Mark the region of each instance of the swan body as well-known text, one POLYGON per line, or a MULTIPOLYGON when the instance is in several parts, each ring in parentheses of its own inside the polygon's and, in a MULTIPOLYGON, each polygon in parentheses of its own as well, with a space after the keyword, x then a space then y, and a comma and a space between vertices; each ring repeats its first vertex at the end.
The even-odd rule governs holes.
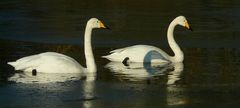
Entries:
MULTIPOLYGON (((135 45, 133 46, 127 47, 111 51, 112 52, 109 52, 113 54, 106 56, 102 56, 105 58, 110 59, 108 60, 118 62, 118 61, 122 62, 126 57, 129 57, 129 61, 134 62, 143 62, 145 58, 146 55, 151 51, 156 51, 156 53, 151 53, 151 62, 155 63, 162 62, 168 62, 168 60, 164 58, 169 58, 169 56, 162 50, 156 47, 148 45, 135 45)), ((146 59, 145 62, 147 62, 146 59)))
POLYGON ((173 35, 174 30, 175 26, 180 25, 190 30, 192 30, 184 16, 178 16, 171 22, 168 28, 167 34, 168 42, 175 55, 173 56, 171 56, 166 53, 162 50, 156 47, 147 45, 136 45, 128 47, 117 49, 110 52, 112 54, 105 56, 101 56, 111 61, 118 62, 124 62, 126 59, 127 57, 128 62, 152 62, 156 63, 169 62, 174 62, 174 63, 178 62, 182 62, 184 59, 184 55, 182 51, 176 42, 173 35))
POLYGON ((97 28, 107 28, 101 21, 95 18, 91 18, 87 23, 85 31, 84 42, 84 49, 86 61, 86 65, 87 67, 85 68, 78 63, 77 61, 72 58, 62 54, 54 52, 47 52, 29 56, 25 57, 13 62, 9 62, 7 63, 15 68, 15 70, 20 70, 26 72, 31 72, 34 70, 38 71, 36 72, 51 73, 71 73, 90 72, 96 72, 97 69, 92 50, 91 41, 91 37, 92 29, 97 28))
POLYGON ((39 72, 57 73, 64 73, 68 72, 72 73, 76 73, 85 71, 85 68, 84 68, 76 61, 72 58, 62 54, 54 52, 44 52, 46 53, 42 53, 30 56, 24 57, 20 59, 15 62, 11 62, 7 63, 15 67, 15 70, 21 70, 27 72, 32 72, 33 69, 35 69, 39 72))

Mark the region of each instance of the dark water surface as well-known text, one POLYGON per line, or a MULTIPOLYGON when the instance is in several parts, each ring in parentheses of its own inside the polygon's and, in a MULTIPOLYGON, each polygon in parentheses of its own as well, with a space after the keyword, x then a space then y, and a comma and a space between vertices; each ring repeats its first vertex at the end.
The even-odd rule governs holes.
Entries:
POLYGON ((239 40, 240 28, 239 24, 240 14, 240 1, 234 0, 229 1, 225 0, 198 0, 194 1, 190 0, 181 1, 133 0, 103 0, 99 1, 95 0, 50 0, 33 1, 25 0, 1 0, 0 5, 0 108, 7 108, 79 108, 83 107, 88 108, 169 108, 181 108, 185 107, 210 108, 216 107, 225 108, 238 108, 240 104, 240 78, 240 57, 239 40), (83 50, 83 33, 86 22, 90 17, 97 17, 112 28, 112 31, 104 30, 94 30, 93 35, 93 42, 95 59, 98 67, 97 74, 76 75, 72 74, 39 74, 33 77, 31 74, 18 72, 14 71, 12 67, 6 64, 8 61, 12 61, 30 55, 48 51, 52 51, 65 54, 75 59, 85 67, 85 60, 83 50), (185 59, 184 63, 159 65, 160 64, 131 64, 127 67, 121 64, 113 63, 101 58, 102 55, 106 55, 109 51, 118 48, 138 44, 146 44, 161 47, 165 52, 172 53, 167 44, 166 35, 168 24, 178 15, 185 15, 195 31, 193 32, 188 31, 178 26, 175 31, 175 36, 177 41, 182 48, 185 55, 185 59))

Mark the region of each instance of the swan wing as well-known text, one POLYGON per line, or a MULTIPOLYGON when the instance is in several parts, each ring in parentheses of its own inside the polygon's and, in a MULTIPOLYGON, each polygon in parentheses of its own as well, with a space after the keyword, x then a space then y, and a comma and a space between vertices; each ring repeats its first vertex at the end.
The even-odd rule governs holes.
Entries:
POLYGON ((34 61, 39 58, 38 55, 34 55, 30 56, 24 57, 23 58, 16 60, 18 61, 12 62, 8 62, 8 64, 14 67, 16 71, 17 70, 22 70, 26 68, 28 64, 28 62, 34 61))
POLYGON ((155 62, 168 62, 167 60, 168 56, 165 52, 158 48, 153 46, 145 45, 135 45, 133 46, 127 47, 111 51, 112 52, 111 54, 106 56, 101 56, 104 58, 108 59, 108 60, 117 62, 121 62, 126 58, 128 57, 131 62, 153 62, 151 61, 146 61, 146 58, 149 57, 156 59, 158 61, 153 61, 155 62))

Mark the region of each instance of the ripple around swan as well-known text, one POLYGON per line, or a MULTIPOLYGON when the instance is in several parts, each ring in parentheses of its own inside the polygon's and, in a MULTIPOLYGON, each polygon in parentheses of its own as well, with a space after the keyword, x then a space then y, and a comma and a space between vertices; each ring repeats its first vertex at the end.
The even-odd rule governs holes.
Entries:
POLYGON ((28 72, 24 72, 26 73, 16 73, 12 76, 8 78, 8 81, 10 81, 18 83, 52 83, 61 82, 74 81, 78 81, 82 79, 91 80, 91 79, 94 80, 96 76, 95 74, 89 74, 73 73, 37 73, 37 75, 32 75, 32 73, 28 72))
POLYGON ((111 62, 104 66, 110 70, 110 71, 114 73, 114 75, 120 79, 123 79, 127 81, 145 81, 153 79, 157 77, 166 76, 168 76, 166 84, 170 85, 175 83, 176 81, 180 79, 181 72, 184 70, 184 66, 183 63, 172 63, 168 64, 164 63, 129 63, 128 67, 123 64, 118 62, 111 62))

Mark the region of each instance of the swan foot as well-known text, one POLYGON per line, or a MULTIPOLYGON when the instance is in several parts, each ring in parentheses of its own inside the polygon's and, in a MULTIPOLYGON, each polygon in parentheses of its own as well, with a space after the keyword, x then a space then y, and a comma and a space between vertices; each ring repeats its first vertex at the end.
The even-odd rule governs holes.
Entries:
POLYGON ((130 60, 129 57, 127 57, 121 62, 125 65, 123 66, 129 66, 129 62, 128 61, 130 60))
POLYGON ((37 75, 37 70, 35 69, 32 70, 32 75, 35 76, 37 75))

